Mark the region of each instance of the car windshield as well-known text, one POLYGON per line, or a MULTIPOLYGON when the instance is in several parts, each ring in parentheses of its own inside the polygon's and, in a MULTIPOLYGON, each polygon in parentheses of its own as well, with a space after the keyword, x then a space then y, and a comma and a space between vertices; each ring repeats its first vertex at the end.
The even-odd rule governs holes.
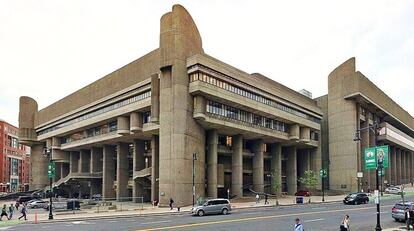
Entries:
POLYGON ((399 209, 404 210, 410 206, 410 204, 404 203, 406 204, 398 203, 395 205, 395 208, 399 209))
POLYGON ((349 194, 348 197, 353 198, 354 198, 359 194, 349 194))

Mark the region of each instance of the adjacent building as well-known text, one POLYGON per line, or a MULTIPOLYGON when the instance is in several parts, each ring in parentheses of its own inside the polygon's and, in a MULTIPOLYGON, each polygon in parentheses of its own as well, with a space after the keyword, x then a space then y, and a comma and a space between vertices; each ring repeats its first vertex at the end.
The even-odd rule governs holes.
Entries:
POLYGON ((322 112, 316 101, 258 73, 248 74, 204 53, 200 34, 192 18, 182 6, 176 5, 161 18, 160 47, 131 63, 39 111, 35 99, 21 96, 19 117, 20 129, 19 137, 23 142, 32 146, 32 174, 36 176, 31 183, 31 189, 44 188, 49 183, 46 172, 48 159, 43 157, 44 148, 52 149, 52 157, 57 169, 54 186, 67 191, 85 194, 102 193, 104 197, 121 200, 143 196, 145 200, 159 200, 162 205, 167 205, 171 197, 179 205, 187 205, 192 203, 193 173, 194 179, 195 196, 222 197, 229 195, 240 197, 251 192, 269 192, 272 179, 276 176, 283 186, 283 191, 294 193, 299 188, 297 179, 308 169, 317 171, 321 168, 320 135, 322 112))
POLYGON ((322 109, 324 116, 322 123, 322 142, 323 166, 329 169, 329 189, 354 192, 358 190, 370 191, 376 189, 376 177, 375 170, 366 170, 364 165, 364 148, 385 145, 389 146, 389 167, 385 169, 382 183, 396 185, 413 183, 413 170, 414 164, 413 160, 414 144, 414 118, 360 72, 356 70, 355 58, 351 58, 331 72, 328 78, 328 94, 317 99, 319 105, 322 109), (360 133, 356 134, 359 129, 360 133))
POLYGON ((18 134, 18 128, 0 119, 0 192, 17 192, 26 191, 29 189, 30 163, 30 147, 23 145, 19 143, 18 134))

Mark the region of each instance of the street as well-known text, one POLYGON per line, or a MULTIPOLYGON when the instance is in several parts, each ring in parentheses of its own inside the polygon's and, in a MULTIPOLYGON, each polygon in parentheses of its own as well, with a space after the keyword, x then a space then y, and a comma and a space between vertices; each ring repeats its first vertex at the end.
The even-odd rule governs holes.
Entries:
MULTIPOLYGON (((221 230, 254 231, 267 230, 288 231, 293 230, 293 224, 294 218, 299 217, 302 221, 306 230, 339 230, 339 225, 343 216, 346 214, 350 215, 352 230, 373 230, 376 222, 376 209, 372 201, 366 205, 344 205, 338 202, 322 204, 301 205, 278 207, 266 207, 235 210, 230 214, 225 216, 221 215, 214 215, 202 217, 194 217, 188 214, 168 214, 160 216, 150 216, 119 218, 111 218, 96 220, 60 222, 33 224, 22 224, 6 230, 20 230, 25 231, 40 230, 44 231, 48 230, 71 231, 75 230, 84 231, 135 230, 135 231, 144 230, 221 230)), ((396 200, 383 200, 381 210, 381 222, 382 228, 392 228, 398 226, 403 226, 403 223, 395 223, 391 217, 390 212, 396 200)), ((408 197, 407 200, 413 200, 414 197, 408 197)))

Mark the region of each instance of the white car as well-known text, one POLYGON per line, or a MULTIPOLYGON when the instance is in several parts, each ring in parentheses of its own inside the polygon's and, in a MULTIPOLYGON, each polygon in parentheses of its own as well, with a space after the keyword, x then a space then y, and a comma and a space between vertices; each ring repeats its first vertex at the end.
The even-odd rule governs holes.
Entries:
POLYGON ((46 203, 45 201, 39 200, 34 200, 36 201, 32 201, 26 205, 30 208, 43 208, 46 203))
POLYGON ((399 195, 402 194, 402 189, 399 187, 389 187, 385 189, 385 193, 390 194, 395 194, 399 195))

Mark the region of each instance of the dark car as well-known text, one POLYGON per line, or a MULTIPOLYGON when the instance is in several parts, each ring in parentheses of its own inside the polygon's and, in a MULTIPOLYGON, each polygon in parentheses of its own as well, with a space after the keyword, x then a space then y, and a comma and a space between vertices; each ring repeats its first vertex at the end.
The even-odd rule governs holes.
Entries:
POLYGON ((369 202, 369 200, 368 196, 364 193, 351 193, 344 198, 343 203, 346 204, 365 204, 369 202))
POLYGON ((414 208, 414 202, 409 202, 405 201, 404 204, 401 200, 401 202, 397 202, 392 209, 392 213, 391 214, 395 221, 405 221, 405 211, 407 208, 411 210, 413 210, 414 208))
POLYGON ((25 203, 23 202, 27 202, 33 199, 31 196, 19 196, 17 200, 15 201, 18 202, 20 204, 25 203))
POLYGON ((294 196, 297 196, 310 197, 311 195, 310 191, 306 190, 300 190, 294 194, 296 195, 294 196))

